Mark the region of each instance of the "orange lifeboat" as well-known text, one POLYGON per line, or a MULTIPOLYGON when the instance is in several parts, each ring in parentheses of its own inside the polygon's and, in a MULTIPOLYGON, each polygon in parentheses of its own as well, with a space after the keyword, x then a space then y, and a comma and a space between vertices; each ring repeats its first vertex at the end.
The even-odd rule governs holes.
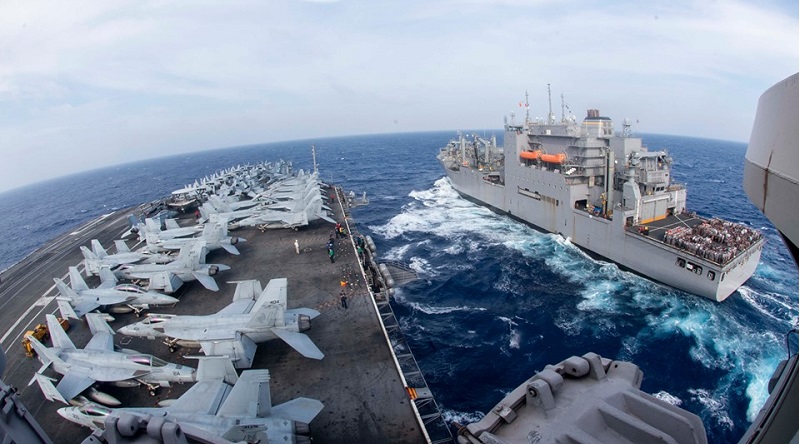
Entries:
POLYGON ((542 154, 540 157, 541 160, 548 163, 555 163, 562 164, 566 162, 567 157, 565 153, 560 153, 556 154, 542 154))
POLYGON ((537 150, 533 151, 522 151, 520 154, 520 158, 530 160, 538 160, 542 154, 542 150, 537 150))

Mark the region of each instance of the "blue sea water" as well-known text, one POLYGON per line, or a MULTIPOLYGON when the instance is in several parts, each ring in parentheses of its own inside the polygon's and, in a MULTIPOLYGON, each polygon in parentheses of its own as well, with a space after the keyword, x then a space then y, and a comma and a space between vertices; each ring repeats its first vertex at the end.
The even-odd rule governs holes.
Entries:
POLYGON ((700 415, 712 443, 736 442, 767 397, 766 385, 777 363, 787 355, 784 334, 798 322, 798 270, 773 227, 744 196, 741 183, 745 144, 662 135, 643 135, 644 143, 654 149, 668 149, 674 158, 673 178, 688 185, 688 207, 704 216, 722 217, 759 228, 768 240, 755 275, 736 293, 720 304, 657 284, 593 258, 557 236, 544 233, 461 199, 448 182, 434 156, 453 134, 449 132, 357 136, 276 143, 201 152, 127 164, 56 179, 0 194, 0 232, 5 233, 0 248, 0 270, 7 268, 52 239, 104 213, 159 198, 203 176, 232 165, 284 158, 293 161, 297 169, 311 167, 310 144, 316 143, 322 178, 369 195, 371 204, 352 211, 361 232, 374 236, 381 258, 409 262, 420 274, 421 280, 397 291, 393 306, 422 371, 447 419, 464 423, 478 419, 508 392, 546 365, 592 351, 609 358, 633 361, 645 372, 642 390, 700 415))

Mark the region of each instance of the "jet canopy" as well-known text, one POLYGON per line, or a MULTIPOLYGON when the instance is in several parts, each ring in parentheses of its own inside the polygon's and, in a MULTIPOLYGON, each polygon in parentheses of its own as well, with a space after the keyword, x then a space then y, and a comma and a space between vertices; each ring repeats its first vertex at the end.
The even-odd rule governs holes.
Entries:
POLYGON ((138 354, 136 355, 130 355, 126 356, 127 359, 135 363, 147 366, 158 367, 163 367, 167 365, 167 362, 157 357, 151 355, 143 354, 138 354))

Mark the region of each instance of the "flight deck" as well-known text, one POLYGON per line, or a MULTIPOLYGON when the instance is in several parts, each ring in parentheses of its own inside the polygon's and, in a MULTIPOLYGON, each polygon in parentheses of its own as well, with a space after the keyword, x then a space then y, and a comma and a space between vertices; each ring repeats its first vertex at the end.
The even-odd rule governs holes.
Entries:
MULTIPOLYGON (((215 275, 220 288, 218 292, 207 290, 198 282, 187 282, 173 295, 181 300, 176 305, 147 310, 152 313, 205 315, 215 313, 231 302, 236 285, 230 282, 257 278, 265 286, 271 278, 288 278, 288 308, 307 307, 321 312, 306 333, 326 356, 321 360, 307 359, 279 339, 258 344, 252 368, 270 370, 272 403, 278 404, 300 396, 319 400, 326 406, 311 423, 309 436, 317 443, 389 442, 406 443, 431 442, 415 400, 417 393, 399 370, 401 365, 392 350, 384 323, 387 317, 369 287, 350 236, 335 239, 335 263, 329 259, 326 244, 333 235, 333 225, 323 220, 316 220, 297 230, 283 229, 261 231, 255 228, 242 228, 230 233, 247 240, 236 245, 242 255, 232 255, 221 249, 208 254, 205 262, 228 264, 232 269, 215 275), (346 295, 347 309, 342 305, 341 292, 346 295)), ((53 277, 66 278, 68 266, 79 266, 82 258, 78 247, 96 239, 108 247, 128 229, 128 214, 140 215, 146 208, 142 206, 106 215, 60 237, 4 272, 0 286, 0 321, 3 347, 7 355, 5 382, 16 387, 22 400, 54 442, 78 443, 91 432, 62 418, 55 411, 64 404, 47 401, 36 384, 27 385, 41 365, 37 359, 26 357, 20 344, 25 331, 44 321, 44 314, 57 313, 53 277)), ((180 348, 172 353, 161 341, 117 335, 114 341, 117 346, 152 354, 168 361, 196 367, 200 349, 180 348)), ((144 388, 103 388, 122 402, 122 406, 155 407, 160 400, 177 398, 192 385, 187 383, 159 389, 154 397, 144 388)), ((73 320, 68 334, 77 347, 82 348, 92 336, 84 321, 73 320)), ((346 206, 339 203, 345 196, 337 189, 337 199, 330 204, 334 218, 354 230, 346 206)), ((115 329, 142 319, 130 314, 115 314, 111 327, 115 329)), ((190 214, 178 219, 182 226, 194 224, 194 216, 190 214)), ((98 277, 85 278, 91 288, 99 283, 98 277)), ((132 250, 141 246, 129 237, 128 245, 132 250)))

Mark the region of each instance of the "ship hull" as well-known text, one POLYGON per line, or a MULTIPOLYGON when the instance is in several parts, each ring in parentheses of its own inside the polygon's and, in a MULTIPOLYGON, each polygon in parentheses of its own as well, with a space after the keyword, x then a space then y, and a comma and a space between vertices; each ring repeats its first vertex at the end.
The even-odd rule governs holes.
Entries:
POLYGON ((563 203, 571 201, 568 187, 564 187, 559 178, 534 170, 529 177, 518 175, 504 184, 497 184, 485 180, 485 173, 469 168, 452 169, 443 164, 444 168, 453 188, 466 199, 527 224, 540 231, 559 234, 593 256, 615 263, 644 277, 690 293, 721 302, 740 287, 753 273, 760 259, 761 243, 727 265, 723 266, 673 247, 650 237, 626 230, 622 218, 603 218, 563 203), (542 188, 548 193, 533 191, 542 188))

